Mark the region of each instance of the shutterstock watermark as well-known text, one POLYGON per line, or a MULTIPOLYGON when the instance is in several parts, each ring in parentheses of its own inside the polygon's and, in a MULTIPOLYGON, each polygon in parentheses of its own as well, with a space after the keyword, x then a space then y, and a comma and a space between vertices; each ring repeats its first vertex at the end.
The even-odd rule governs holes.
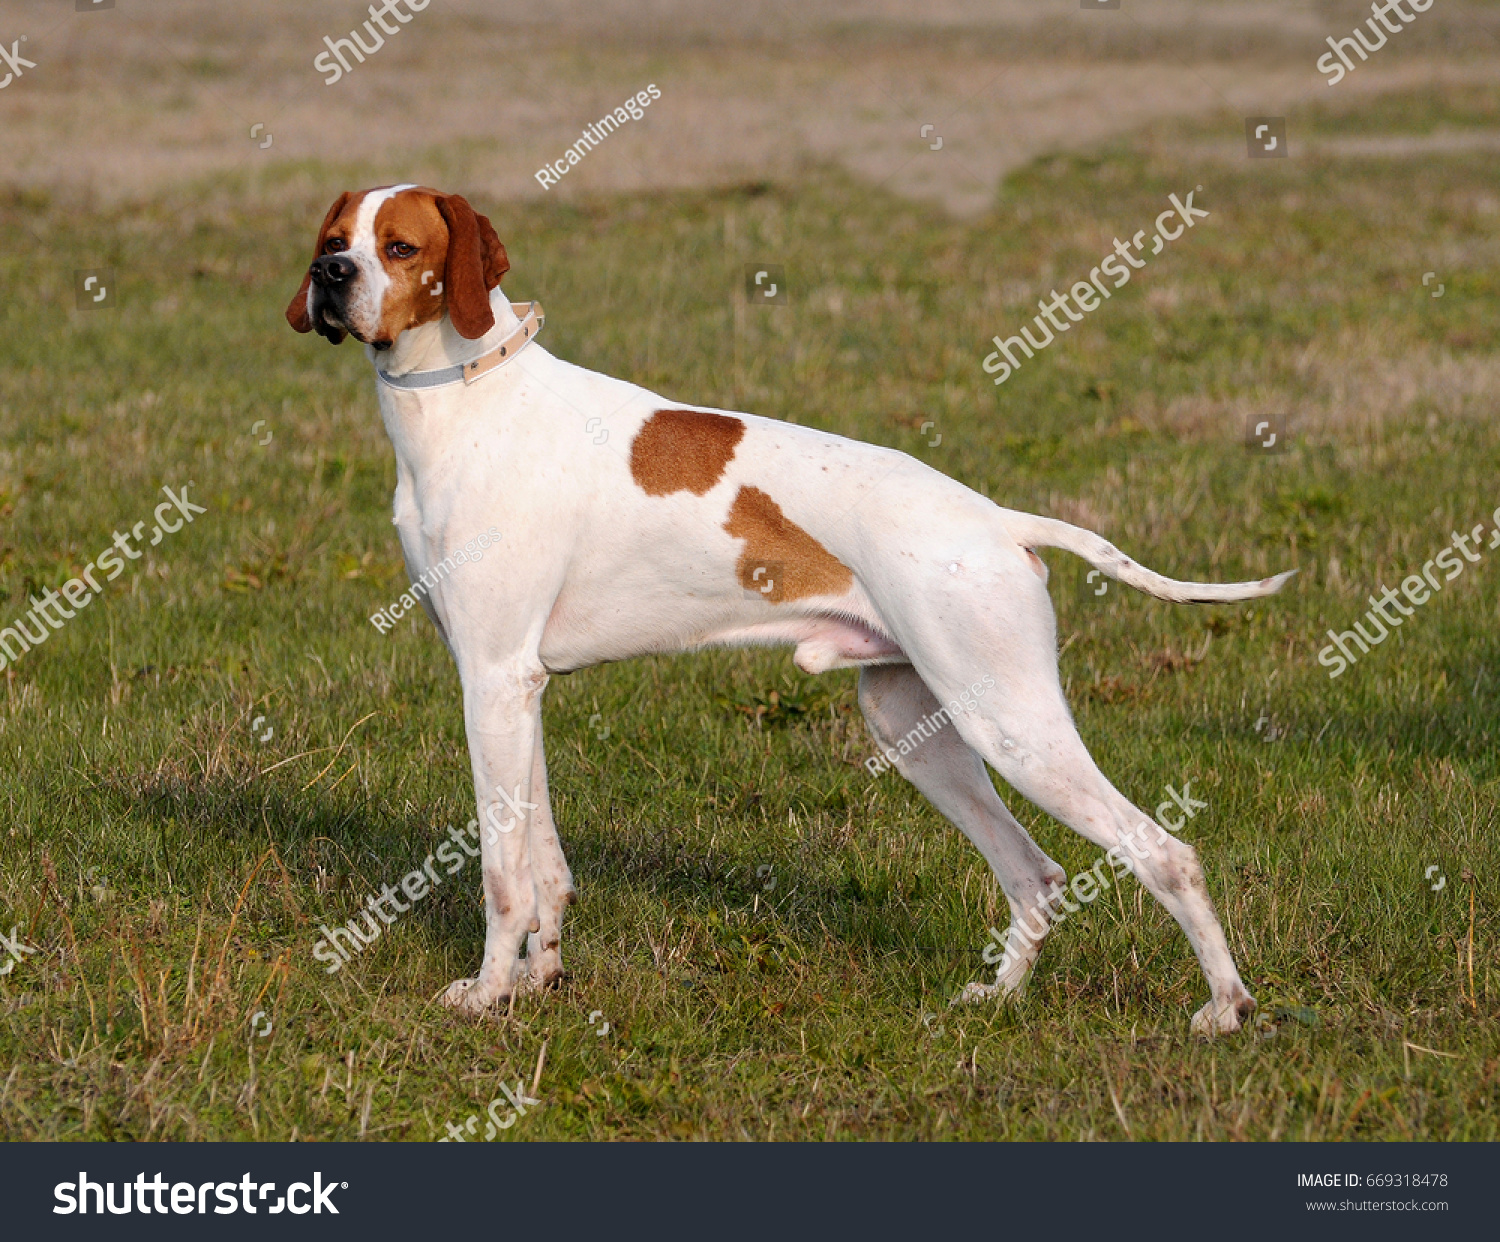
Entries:
POLYGON ((498 840, 498 834, 507 834, 514 830, 518 823, 525 820, 527 811, 538 809, 540 805, 525 801, 520 797, 520 786, 517 785, 514 795, 507 792, 503 786, 497 786, 496 791, 504 805, 513 812, 512 816, 502 823, 496 820, 497 803, 491 803, 485 810, 487 825, 486 841, 493 846, 498 840))
POLYGON ((158 1171, 150 1182, 140 1172, 134 1181, 119 1182, 121 1205, 116 1207, 116 1182, 92 1182, 85 1171, 80 1173, 76 1182, 59 1182, 54 1188, 54 1215, 90 1214, 91 1195, 94 1215, 152 1214, 207 1215, 210 1192, 216 1201, 211 1214, 257 1213, 278 1214, 285 1211, 295 1214, 340 1214, 331 1197, 335 1189, 347 1189, 348 1181, 324 1181, 321 1172, 314 1172, 312 1182, 293 1182, 269 1204, 264 1201, 277 1190, 274 1182, 258 1183, 246 1172, 239 1182, 167 1183, 158 1171))
MULTIPOLYGON (((464 868, 470 859, 481 857, 479 819, 471 819, 463 830, 449 825, 446 840, 424 859, 421 867, 405 874, 398 887, 388 884, 364 900, 359 918, 338 927, 318 926, 322 934, 312 949, 314 957, 327 964, 325 973, 333 974, 381 936, 383 930, 443 883, 434 864, 444 863, 443 875, 451 877, 464 868)), ((492 846, 527 818, 527 813, 540 807, 521 798, 519 785, 513 795, 499 785, 495 789, 501 801, 485 808, 485 840, 492 846), (500 822, 495 813, 502 804, 512 812, 510 817, 500 822)))
POLYGON ((1402 0, 1387 0, 1383 3, 1371 3, 1372 18, 1366 19, 1365 24, 1379 41, 1374 43, 1366 40, 1363 27, 1356 26, 1351 37, 1340 39, 1330 36, 1325 40, 1333 51, 1324 54, 1317 62, 1316 67, 1319 72, 1332 75, 1327 83, 1331 87, 1337 85, 1345 76, 1356 68, 1356 63, 1345 53, 1348 48, 1357 53, 1361 62, 1368 60, 1370 52, 1378 51, 1386 45, 1387 35, 1401 33, 1405 28, 1405 24, 1414 22, 1416 14, 1425 12, 1432 7, 1434 0, 1405 0, 1416 13, 1407 13, 1401 6, 1402 0), (1394 25, 1388 18, 1393 12, 1399 20, 1394 25))
MULTIPOLYGON (((17 661, 34 647, 43 643, 104 590, 94 576, 95 569, 106 571, 105 582, 112 581, 124 571, 126 563, 118 553, 131 560, 139 560, 145 554, 132 546, 131 541, 141 542, 146 521, 134 523, 128 534, 113 531, 113 548, 108 548, 87 564, 80 578, 72 578, 63 584, 60 593, 50 587, 44 588, 41 601, 31 595, 32 610, 0 630, 0 671, 17 661), (36 626, 35 634, 25 622, 29 619, 36 626)), ((156 523, 148 546, 158 546, 165 534, 175 534, 207 509, 188 500, 188 490, 196 485, 191 480, 177 495, 169 485, 162 488, 168 499, 155 508, 156 523), (168 518, 175 518, 175 525, 169 524, 168 518)))
POLYGON ((416 607, 421 596, 429 593, 434 586, 461 564, 482 561, 484 549, 499 541, 501 536, 497 528, 493 527, 422 573, 417 582, 393 604, 379 610, 369 620, 381 634, 388 632, 396 622, 416 607))
MULTIPOLYGON (((995 943, 987 944, 981 956, 987 964, 997 966, 997 978, 1024 956, 1033 957, 1035 948, 1053 927, 1066 919, 1067 915, 1091 903, 1125 874, 1133 874, 1137 863, 1149 857, 1152 845, 1159 845, 1168 839, 1166 832, 1155 823, 1143 822, 1120 838, 1090 870, 1076 874, 1067 888, 1054 881, 1050 890, 1039 898, 1030 913, 1031 925, 1022 917, 1016 917, 1004 935, 991 926, 988 933, 995 943), (1153 829, 1157 835, 1154 841, 1146 841, 1146 834, 1153 829), (1062 910, 1054 909, 1054 903, 1061 903, 1062 910), (1069 891, 1076 900, 1068 900, 1069 891)), ((1168 798, 1156 808, 1156 819, 1175 831, 1180 831, 1188 820, 1209 803, 1191 797, 1189 781, 1180 793, 1171 786, 1167 787, 1168 798), (1183 816, 1175 820, 1168 813, 1174 804, 1182 809, 1183 816)))
MULTIPOLYGON (((1351 646, 1357 646, 1360 655, 1368 654, 1371 648, 1383 642, 1389 633, 1415 614, 1415 608, 1404 605, 1399 595, 1382 584, 1382 594, 1378 600, 1374 595, 1368 596, 1371 607, 1364 617, 1370 622, 1371 632, 1366 634, 1363 623, 1356 621, 1352 631, 1337 632, 1331 629, 1327 632, 1332 642, 1319 651, 1318 662, 1329 669, 1329 678, 1336 678, 1359 660, 1351 646), (1385 610, 1395 607, 1395 616, 1385 610)), ((1412 573, 1401 581, 1401 594, 1416 607, 1423 605, 1448 582, 1460 577, 1468 564, 1480 562, 1482 550, 1500 547, 1500 507, 1492 515, 1493 529, 1488 545, 1482 545, 1484 524, 1476 524, 1469 533, 1451 532, 1451 543, 1422 565, 1420 574, 1412 573), (1437 567, 1444 570, 1442 582, 1433 572, 1437 567), (1477 551, 1469 550, 1471 541, 1477 551)))
POLYGON ((36 63, 26 59, 21 54, 20 44, 28 39, 25 35, 11 42, 9 50, 0 42, 0 66, 7 70, 3 79, 0 79, 0 90, 10 86, 12 82, 24 76, 24 70, 28 68, 34 69, 38 67, 36 63))
MULTIPOLYGON (((1055 340, 1052 328, 1060 335, 1085 317, 1069 307, 1068 294, 1059 294, 1054 288, 1050 300, 1037 303, 1043 314, 1032 318, 1040 334, 1045 334, 1045 339, 1033 339, 1028 326, 1021 327, 1021 335, 1003 339, 997 336, 992 339, 998 350, 985 357, 982 364, 985 373, 995 375, 994 384, 1001 384, 1023 364, 1010 347, 1018 346, 1028 360, 1055 340), (1059 311, 1067 318, 1062 320, 1057 317, 1059 311), (999 361, 1003 352, 1006 361, 999 361)), ((1076 282, 1070 290, 1073 300, 1084 313, 1092 312, 1111 296, 1111 288, 1119 289, 1129 282, 1133 270, 1146 267, 1145 259, 1136 259, 1131 252, 1143 253, 1147 230, 1140 230, 1129 243, 1114 239, 1114 251, 1089 272, 1089 280, 1076 282), (1114 278, 1112 286, 1101 279, 1101 273, 1114 278)), ((1151 255, 1160 254, 1166 243, 1177 240, 1200 219, 1205 218, 1211 213, 1193 206, 1194 193, 1202 190, 1200 185, 1181 202, 1175 194, 1168 195, 1172 206, 1157 218, 1151 255), (1181 220, 1174 232, 1169 229, 1175 218, 1181 220)))
MULTIPOLYGON (((502 1095, 490 1102, 487 1112, 489 1118, 482 1141, 491 1141, 526 1115, 527 1106, 540 1107, 543 1102, 534 1095, 539 1090, 549 1041, 544 1040, 541 1046, 528 1095, 519 1078, 513 1091, 503 1080, 500 1086, 502 1095), (496 1111, 508 1102, 511 1107, 507 1116, 502 1120, 496 1111)), ((438 1142, 466 1142, 475 1136, 480 1116, 471 1114, 465 1123, 446 1122, 447 1135, 438 1142)))
POLYGON ((433 864, 443 862, 445 875, 452 876, 464 867, 469 859, 480 856, 477 845, 479 824, 475 818, 462 830, 450 826, 447 831, 448 839, 425 859, 421 868, 412 871, 402 878, 399 889, 389 884, 383 886, 379 894, 367 897, 363 903, 363 929, 352 919, 343 926, 330 929, 326 924, 319 924, 322 935, 312 950, 314 957, 328 964, 325 973, 333 974, 382 934, 383 928, 392 925, 400 914, 405 913, 443 883, 433 864), (409 902, 401 901, 403 893, 409 902))
POLYGON ((22 942, 18 934, 18 925, 13 925, 8 936, 0 934, 0 947, 4 950, 5 964, 0 967, 0 977, 9 974, 14 970, 15 966, 23 961, 23 954, 36 954, 38 949, 22 942))
POLYGON ((332 86, 353 70, 353 66, 345 59, 344 52, 348 50, 357 64, 363 64, 366 56, 379 51, 385 44, 384 35, 394 35, 413 19, 413 14, 426 9, 432 0, 385 0, 381 6, 370 5, 368 9, 371 19, 362 25, 371 38, 372 46, 366 46, 358 28, 351 31, 349 38, 333 39, 325 35, 324 40, 327 50, 317 56, 313 62, 315 70, 332 76, 325 78, 325 85, 332 86), (386 16, 394 16, 400 24, 394 26, 381 19, 386 16), (403 12, 400 6, 404 3, 413 13, 403 12))
MULTIPOLYGON (((491 1101, 486 1111, 489 1118, 482 1141, 492 1141, 500 1132, 513 1126, 519 1118, 525 1116, 527 1106, 539 1107, 543 1101, 526 1095, 523 1082, 517 1080, 514 1092, 505 1082, 501 1084, 502 1097, 491 1101), (496 1109, 509 1103, 510 1112, 503 1121, 496 1115, 496 1109)), ((471 1114, 463 1126, 451 1121, 445 1123, 448 1134, 437 1142, 465 1142, 473 1138, 480 1117, 471 1114)))
POLYGON ((546 164, 533 175, 545 190, 554 185, 607 137, 630 120, 641 120, 645 109, 652 101, 662 97, 659 88, 653 83, 598 120, 585 127, 578 141, 566 150, 563 157, 552 163, 546 164))

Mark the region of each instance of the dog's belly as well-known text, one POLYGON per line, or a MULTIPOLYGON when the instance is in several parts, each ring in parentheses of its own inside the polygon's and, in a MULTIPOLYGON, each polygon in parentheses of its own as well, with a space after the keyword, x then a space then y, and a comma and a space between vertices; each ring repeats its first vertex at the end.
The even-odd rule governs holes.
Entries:
POLYGON ((711 647, 794 646, 796 664, 808 673, 820 673, 833 668, 904 662, 907 658, 857 587, 843 597, 790 612, 783 607, 768 617, 769 606, 746 591, 744 599, 655 593, 648 599, 636 594, 566 589, 555 603, 544 630, 539 655, 548 671, 560 673, 648 654, 668 654, 711 647))

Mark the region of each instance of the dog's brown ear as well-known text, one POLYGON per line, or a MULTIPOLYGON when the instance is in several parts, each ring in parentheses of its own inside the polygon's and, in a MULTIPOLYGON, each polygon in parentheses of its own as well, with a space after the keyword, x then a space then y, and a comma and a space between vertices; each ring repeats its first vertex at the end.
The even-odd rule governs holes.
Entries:
MULTIPOLYGON (((287 308, 286 317, 291 326, 299 333, 306 333, 312 330, 312 325, 308 312, 308 294, 310 286, 310 265, 309 270, 305 272, 300 287, 287 308)), ((347 204, 351 196, 349 192, 344 192, 333 204, 326 215, 319 231, 314 254, 314 260, 321 255, 330 229, 347 204)))
POLYGON ((437 197, 436 204, 448 227, 449 238, 444 280, 447 310, 456 330, 466 339, 478 339, 491 329, 495 322, 488 295, 500 282, 510 265, 504 247, 489 220, 477 214, 463 196, 450 195, 437 197))

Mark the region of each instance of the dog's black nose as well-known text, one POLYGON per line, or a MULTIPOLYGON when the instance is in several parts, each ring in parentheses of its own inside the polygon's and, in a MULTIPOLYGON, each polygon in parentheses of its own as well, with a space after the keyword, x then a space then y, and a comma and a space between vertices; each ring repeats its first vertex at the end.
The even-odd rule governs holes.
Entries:
POLYGON ((350 282, 357 273, 357 265, 346 255, 338 254, 320 256, 311 265, 310 274, 314 283, 323 288, 331 288, 350 282))

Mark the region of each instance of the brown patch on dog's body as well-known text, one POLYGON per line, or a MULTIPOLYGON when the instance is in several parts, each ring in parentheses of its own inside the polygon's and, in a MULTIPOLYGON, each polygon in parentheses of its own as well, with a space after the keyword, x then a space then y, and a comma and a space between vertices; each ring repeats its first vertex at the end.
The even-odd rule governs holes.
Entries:
POLYGON ((844 594, 853 585, 853 573, 810 534, 787 519, 772 497, 756 488, 745 486, 740 488, 723 528, 733 537, 745 539, 745 547, 736 565, 737 578, 744 589, 762 592, 768 603, 776 604, 806 597, 844 594))
POLYGON ((648 495, 661 496, 684 490, 699 496, 706 494, 722 477, 746 430, 741 419, 703 411, 659 409, 644 423, 631 445, 631 477, 648 495))

